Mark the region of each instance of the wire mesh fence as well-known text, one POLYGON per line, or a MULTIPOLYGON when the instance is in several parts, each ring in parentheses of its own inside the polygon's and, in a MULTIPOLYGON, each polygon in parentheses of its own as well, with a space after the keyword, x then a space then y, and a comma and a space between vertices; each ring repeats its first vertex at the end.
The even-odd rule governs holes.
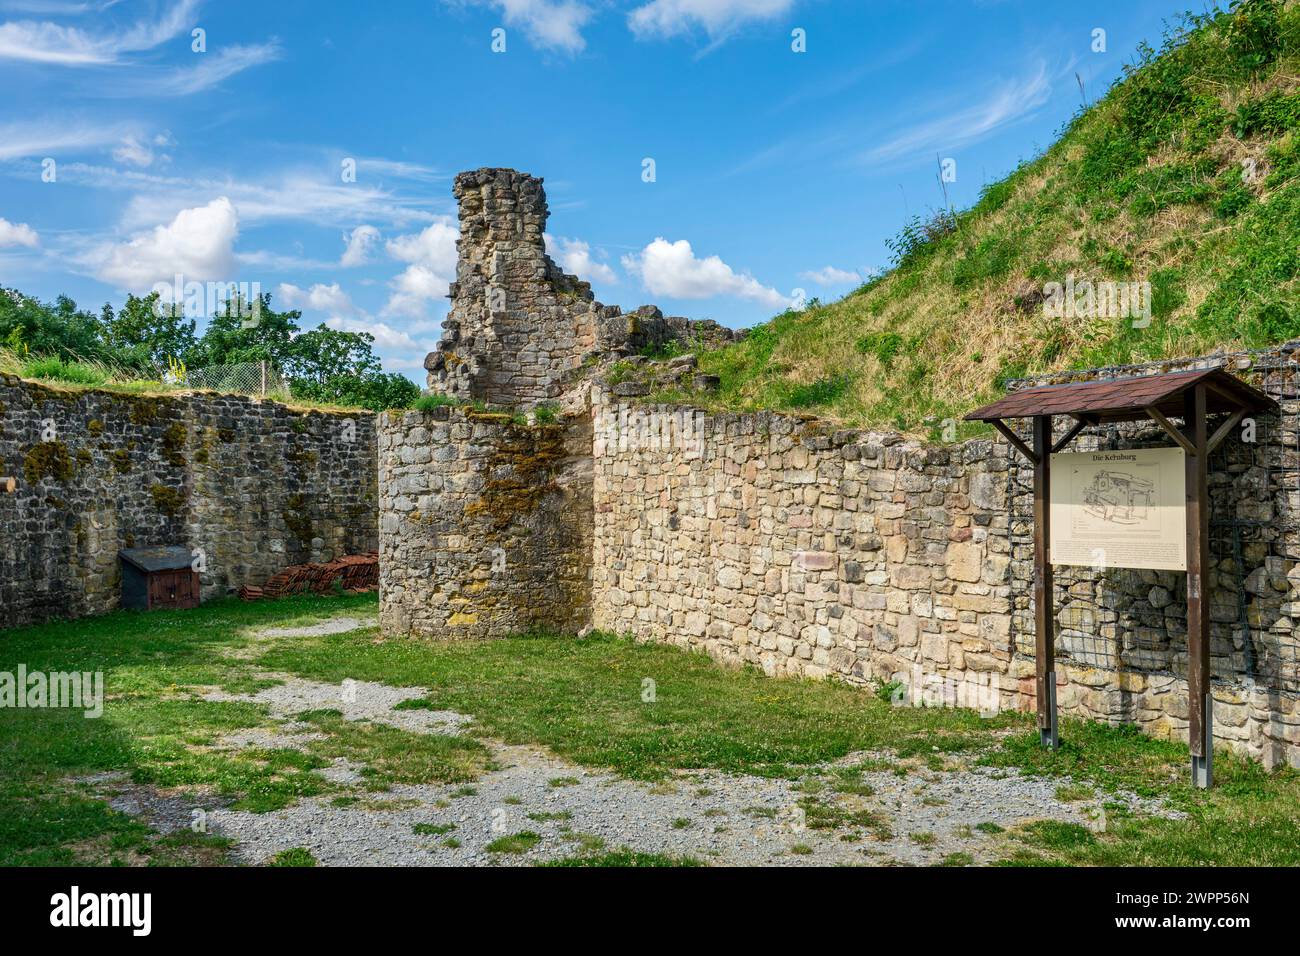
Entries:
MULTIPOLYGON (((1253 354, 1251 368, 1238 373, 1278 401, 1282 410, 1247 422, 1213 452, 1209 462, 1210 523, 1208 584, 1209 588, 1211 675, 1225 680, 1246 681, 1280 692, 1300 695, 1300 639, 1291 610, 1299 592, 1300 535, 1295 526, 1300 520, 1300 366, 1286 353, 1253 354)), ((1184 572, 1055 566, 1056 654, 1062 661, 1100 669, 1186 677, 1186 576, 1184 572)), ((1019 463, 1008 472, 1012 561, 1010 576, 1013 608, 1012 651, 1032 658, 1034 651, 1032 592, 1033 505, 1031 468, 1019 463)), ((1087 428, 1076 440, 1070 451, 1104 451, 1169 445, 1168 437, 1152 422, 1087 428)))
POLYGON ((216 365, 170 373, 173 384, 191 388, 228 393, 262 396, 287 394, 288 385, 273 364, 264 362, 216 365))

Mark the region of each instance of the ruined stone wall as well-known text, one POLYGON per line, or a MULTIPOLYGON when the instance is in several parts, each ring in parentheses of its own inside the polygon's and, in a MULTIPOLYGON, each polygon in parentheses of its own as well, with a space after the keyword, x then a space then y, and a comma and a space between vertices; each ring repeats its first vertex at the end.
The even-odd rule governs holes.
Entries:
MULTIPOLYGON (((1034 707, 1028 474, 1001 440, 928 447, 887 434, 838 430, 823 422, 763 413, 706 415, 698 410, 611 404, 597 394, 594 420, 595 504, 593 623, 599 628, 700 649, 723 661, 755 664, 771 675, 834 676, 862 685, 897 682, 912 701, 958 703, 986 710, 1034 707)), ((1138 571, 1058 569, 1058 700, 1062 713, 1137 724, 1154 736, 1186 740, 1185 575, 1138 571), (1163 657, 1095 652, 1106 647, 1164 651, 1163 657)), ((1292 483, 1279 476, 1261 493, 1261 474, 1226 467, 1214 484, 1217 509, 1231 514, 1273 514, 1273 543, 1243 549, 1240 583, 1221 565, 1211 605, 1236 604, 1244 589, 1251 637, 1220 621, 1215 658, 1216 738, 1267 763, 1300 763, 1300 708, 1285 669, 1272 674, 1247 660, 1247 642, 1294 659, 1293 630, 1300 612, 1292 483)), ((1266 461, 1294 439, 1294 405, 1258 451, 1266 461)), ((1111 441, 1107 432, 1086 441, 1111 441)))
POLYGON ((286 565, 377 549, 377 501, 374 418, 371 413, 302 412, 241 396, 207 394, 149 397, 97 391, 64 391, 4 376, 0 385, 0 628, 46 620, 102 613, 119 606, 121 548, 181 544, 202 557, 202 598, 222 597, 244 584, 258 585, 286 565), (3 491, 4 477, 15 478, 15 491, 3 491))
POLYGON ((532 405, 557 398, 587 362, 606 356, 661 348, 670 341, 716 345, 732 340, 736 334, 715 323, 667 317, 651 305, 624 316, 620 308, 595 302, 590 284, 564 272, 546 254, 544 236, 548 212, 542 179, 509 169, 482 169, 457 175, 453 189, 458 203, 460 232, 456 281, 450 286, 451 307, 438 348, 425 358, 429 389, 439 394, 511 407, 532 405))
POLYGON ((381 497, 380 542, 380 620, 387 633, 437 638, 497 637, 536 631, 575 633, 589 622, 592 513, 590 420, 583 416, 548 424, 527 424, 510 416, 444 406, 427 412, 388 412, 383 415, 378 436, 381 497))

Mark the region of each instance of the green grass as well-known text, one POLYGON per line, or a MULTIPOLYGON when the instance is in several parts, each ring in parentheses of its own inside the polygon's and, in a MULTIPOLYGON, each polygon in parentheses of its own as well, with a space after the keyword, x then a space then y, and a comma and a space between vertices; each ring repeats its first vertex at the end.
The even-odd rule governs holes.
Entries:
MULTIPOLYGON (((1226 753, 1216 754, 1216 789, 1207 793, 1189 787, 1186 746, 1146 738, 1134 730, 1064 719, 1059 751, 1042 749, 1026 716, 1011 714, 987 721, 968 711, 892 707, 871 693, 834 683, 768 679, 753 671, 724 669, 703 656, 598 634, 590 638, 526 637, 463 644, 377 640, 375 630, 276 640, 256 655, 231 658, 222 652, 250 648, 252 630, 370 612, 371 596, 292 599, 268 603, 216 602, 191 611, 117 614, 0 633, 0 670, 103 670, 108 690, 104 717, 93 721, 65 711, 0 710, 0 864, 153 863, 222 862, 228 846, 220 840, 188 833, 163 838, 109 807, 70 777, 119 770, 132 782, 221 797, 253 810, 270 810, 317 793, 343 807, 387 803, 369 795, 398 782, 453 783, 472 780, 491 766, 478 733, 511 743, 545 746, 580 765, 672 787, 678 769, 712 769, 802 780, 800 804, 808 828, 891 835, 887 815, 860 803, 868 795, 862 772, 900 772, 930 761, 965 760, 1056 780, 1062 797, 1107 799, 1104 819, 1089 827, 1048 822, 1006 831, 987 821, 971 828, 999 842, 1006 864, 1300 865, 1300 774, 1292 770, 1269 771, 1226 753), (301 714, 322 736, 305 752, 268 748, 219 753, 209 746, 223 733, 270 724, 267 713, 253 704, 196 699, 205 687, 252 686, 263 667, 334 683, 348 678, 430 688, 430 703, 472 716, 472 733, 453 738, 409 734, 381 725, 344 722, 335 710, 301 714), (330 783, 311 771, 339 756, 369 768, 359 790, 330 783), (1134 792, 1184 815, 1170 820, 1129 811, 1108 794, 1134 792), (860 751, 890 752, 845 767, 811 772, 814 766, 860 751), (641 680, 653 675, 659 691, 654 707, 641 703, 641 680)), ((561 865, 654 865, 655 858, 619 851, 600 853, 578 833, 571 835, 584 849, 561 865)), ((529 842, 526 832, 507 837, 494 853, 529 842)), ((745 812, 774 820, 777 809, 756 807, 745 812)), ((443 835, 442 825, 420 824, 427 835, 443 835)))
POLYGON ((306 795, 324 792, 330 785, 311 770, 324 760, 289 750, 246 750, 236 753, 208 749, 220 734, 267 724, 266 712, 252 704, 198 700, 190 691, 245 683, 252 668, 248 663, 223 657, 220 651, 246 646, 248 630, 265 626, 312 622, 347 610, 365 610, 374 604, 374 596, 256 602, 222 601, 184 612, 116 613, 97 618, 5 631, 0 637, 0 671, 14 672, 21 662, 31 671, 103 671, 106 690, 105 716, 92 720, 72 711, 0 709, 0 864, 62 865, 79 863, 166 862, 202 857, 217 862, 223 843, 216 840, 158 841, 143 826, 91 796, 89 787, 68 778, 108 771, 124 772, 129 782, 192 791, 232 799, 234 807, 265 811, 285 806, 306 795))
POLYGON ((280 642, 259 661, 262 666, 331 682, 349 678, 432 688, 428 699, 438 708, 470 713, 483 733, 509 743, 541 743, 579 764, 613 769, 627 777, 656 781, 678 769, 705 768, 795 778, 808 765, 837 759, 852 752, 913 743, 928 750, 937 733, 944 739, 984 735, 991 729, 1027 725, 1023 716, 1008 713, 988 721, 969 711, 894 707, 852 687, 826 682, 771 680, 755 670, 725 670, 704 656, 654 644, 640 644, 603 634, 580 641, 559 637, 524 637, 469 644, 398 641, 375 643, 372 633, 357 632, 280 642), (652 707, 641 701, 641 681, 649 675, 657 681, 657 701, 652 707))
POLYGON ((522 831, 511 835, 499 837, 487 844, 485 848, 489 853, 508 854, 524 854, 541 842, 541 835, 531 831, 522 831))
POLYGON ((278 867, 314 867, 318 865, 318 861, 309 849, 298 847, 286 850, 277 854, 268 862, 267 866, 278 867))
POLYGON ((456 829, 456 824, 452 823, 441 824, 417 823, 412 826, 412 832, 418 835, 444 835, 456 829))
POLYGON ((964 437, 986 426, 945 424, 1000 393, 1007 377, 1263 346, 1300 336, 1300 90, 1300 4, 1257 0, 1239 11, 1194 15, 1172 24, 1163 42, 1140 46, 1120 82, 1065 124, 1055 144, 984 189, 978 202, 966 211, 930 213, 900 225, 893 269, 836 302, 787 311, 754 328, 743 342, 699 355, 699 371, 720 376, 720 389, 711 406, 812 411, 850 422, 895 428, 939 440, 964 437), (1047 281, 1064 283, 1067 274, 1090 280, 1150 282, 1153 322, 1142 329, 1123 317, 1048 318, 1039 298, 1047 281), (1254 176, 1243 176, 1243 160, 1253 161, 1254 176))

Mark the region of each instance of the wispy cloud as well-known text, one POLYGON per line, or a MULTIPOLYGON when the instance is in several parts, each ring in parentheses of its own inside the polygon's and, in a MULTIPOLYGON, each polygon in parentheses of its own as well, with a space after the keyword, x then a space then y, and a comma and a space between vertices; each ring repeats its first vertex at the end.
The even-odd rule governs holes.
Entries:
POLYGON ((831 286, 848 284, 860 281, 860 275, 856 271, 840 269, 829 265, 820 269, 801 272, 799 277, 822 286, 831 286))
POLYGON ((582 31, 594 16, 594 8, 580 0, 444 0, 449 6, 490 6, 500 14, 506 27, 517 28, 523 32, 531 44, 541 49, 577 54, 585 50, 586 44, 582 31))
POLYGON ((908 156, 929 161, 936 151, 953 150, 981 139, 999 129, 1028 118, 1047 102, 1051 90, 1046 63, 1040 62, 1032 73, 1002 85, 981 101, 951 113, 923 121, 892 136, 886 141, 861 152, 858 157, 863 164, 874 165, 892 162, 908 156))
POLYGON ((127 138, 140 136, 135 124, 122 123, 104 124, 67 116, 57 117, 0 124, 0 160, 57 155, 66 151, 81 153, 97 151, 122 144, 127 138))
MULTIPOLYGON (((152 49, 192 27, 199 0, 180 0, 156 19, 140 21, 117 31, 93 32, 47 20, 29 20, 11 21, 0 24, 0 60, 6 59, 78 67, 118 63, 122 55, 152 49)), ((48 15, 83 12, 46 4, 40 9, 31 11, 48 15)))
POLYGON ((635 36, 641 39, 666 38, 704 34, 715 45, 752 22, 772 19, 788 12, 795 6, 796 0, 651 0, 628 13, 628 26, 635 36))
MULTIPOLYGON (((132 192, 122 214, 121 229, 136 229, 171 218, 180 210, 202 204, 219 195, 228 196, 238 209, 241 221, 251 225, 279 221, 294 221, 338 228, 351 228, 358 222, 374 222, 402 226, 433 222, 442 218, 431 209, 446 202, 423 196, 404 196, 391 189, 357 183, 347 183, 320 170, 300 167, 269 171, 258 179, 239 179, 229 176, 169 176, 148 172, 79 162, 60 165, 60 176, 87 187, 132 192)), ((0 128, 0 149, 3 145, 3 128, 0 128)))
POLYGON ((194 54, 193 65, 159 68, 139 67, 132 76, 122 82, 98 85, 92 92, 105 96, 140 98, 151 97, 163 98, 192 95, 213 88, 226 79, 253 67, 280 59, 284 51, 277 40, 271 40, 265 43, 245 45, 231 45, 210 53, 194 54))
MULTIPOLYGON (((928 117, 901 129, 894 127, 872 132, 855 119, 840 117, 832 126, 802 131, 758 150, 728 171, 730 176, 778 166, 790 168, 831 161, 844 165, 861 166, 897 165, 906 161, 933 164, 936 152, 946 153, 990 136, 998 130, 1031 118, 1050 99, 1053 81, 1046 63, 1040 60, 1020 77, 1002 83, 973 103, 954 98, 945 103, 929 105, 928 117)), ((924 106, 909 110, 909 115, 927 115, 924 106)))

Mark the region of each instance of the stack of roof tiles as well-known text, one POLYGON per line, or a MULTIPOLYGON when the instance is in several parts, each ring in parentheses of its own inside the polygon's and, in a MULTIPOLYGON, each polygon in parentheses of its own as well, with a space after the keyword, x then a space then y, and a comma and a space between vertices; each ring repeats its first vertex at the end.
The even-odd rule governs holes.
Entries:
POLYGON ((287 567, 273 576, 261 587, 245 586, 239 590, 239 596, 245 600, 280 597, 285 595, 304 592, 325 593, 337 588, 347 593, 360 593, 373 590, 378 586, 378 552, 371 552, 366 554, 345 556, 329 562, 300 564, 287 567))

